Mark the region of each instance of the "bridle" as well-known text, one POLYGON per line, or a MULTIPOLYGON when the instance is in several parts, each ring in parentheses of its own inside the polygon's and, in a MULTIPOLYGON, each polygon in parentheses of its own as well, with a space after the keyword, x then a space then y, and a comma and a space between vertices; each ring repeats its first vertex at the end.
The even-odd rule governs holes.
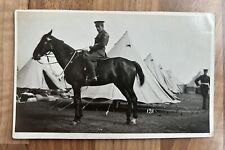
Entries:
MULTIPOLYGON (((58 77, 62 76, 68 67, 71 62, 72 64, 72 60, 78 56, 77 54, 76 56, 77 53, 83 50, 84 49, 78 49, 74 50, 73 54, 67 63, 65 67, 64 67, 62 72, 58 75, 54 74, 58 77)), ((45 64, 49 64, 52 65, 50 64, 55 64, 59 62, 53 62, 51 63, 49 59, 49 58, 52 54, 54 50, 54 48, 51 42, 48 41, 52 40, 53 39, 47 38, 48 43, 49 42, 50 46, 50 50, 46 52, 43 56, 46 56, 48 61, 49 62, 45 64)), ((37 60, 40 64, 44 64, 45 63, 43 63, 38 60, 37 60)), ((50 68, 52 69, 51 66, 50 68)))

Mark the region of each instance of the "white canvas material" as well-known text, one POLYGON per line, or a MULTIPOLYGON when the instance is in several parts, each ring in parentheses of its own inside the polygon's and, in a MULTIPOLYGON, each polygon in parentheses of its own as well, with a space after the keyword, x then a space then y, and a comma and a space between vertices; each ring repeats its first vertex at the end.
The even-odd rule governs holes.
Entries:
POLYGON ((58 78, 53 75, 48 67, 44 65, 39 63, 36 61, 32 59, 30 59, 22 68, 22 69, 18 71, 17 76, 17 87, 23 88, 27 88, 44 89, 49 89, 49 87, 46 81, 43 73, 44 70, 46 74, 56 86, 57 87, 60 89, 65 89, 65 85, 64 87, 62 80, 61 83, 58 78))
POLYGON ((163 70, 162 68, 162 71, 164 75, 168 86, 170 90, 174 93, 182 93, 182 91, 180 87, 178 85, 179 82, 175 78, 173 75, 171 70, 163 70))
MULTIPOLYGON (((173 93, 178 93, 174 91, 168 83, 169 83, 167 78, 164 74, 163 70, 161 69, 160 68, 156 61, 155 61, 151 55, 151 52, 144 60, 144 61, 146 64, 148 68, 148 69, 154 76, 157 80, 160 85, 167 93, 168 94, 173 97, 173 98, 178 99, 176 95, 173 93)), ((174 86, 176 86, 175 83, 174 86)))
MULTIPOLYGON (((139 85, 139 81, 135 80, 134 86, 134 90, 138 98, 138 101, 145 103, 174 103, 179 101, 175 100, 174 100, 167 94, 164 91, 160 86, 155 78, 149 71, 143 60, 141 58, 137 51, 136 51, 134 46, 130 41, 128 34, 128 32, 125 32, 123 36, 120 39, 108 53, 108 57, 123 57, 128 59, 134 61, 138 62, 142 69, 145 76, 145 82, 142 87, 139 85)), ((125 98, 119 90, 113 84, 109 84, 109 85, 94 87, 84 87, 82 91, 82 97, 86 97, 95 98, 103 97, 109 99, 119 99, 126 100, 125 98)))

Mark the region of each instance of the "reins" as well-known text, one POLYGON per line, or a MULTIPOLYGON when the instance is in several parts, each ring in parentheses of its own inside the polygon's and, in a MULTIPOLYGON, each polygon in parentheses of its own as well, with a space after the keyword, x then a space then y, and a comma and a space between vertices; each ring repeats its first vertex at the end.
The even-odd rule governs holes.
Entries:
MULTIPOLYGON (((70 59, 67 64, 64 68, 60 75, 58 76, 60 76, 65 72, 66 68, 67 68, 74 58, 75 57, 76 59, 75 55, 77 52, 82 50, 84 49, 76 49, 75 51, 74 49, 74 53, 70 59)), ((77 54, 77 56, 78 56, 78 55, 77 54)))
POLYGON ((75 50, 74 53, 68 62, 59 76, 60 76, 64 73, 66 69, 69 65, 73 59, 75 55, 77 52, 77 50, 75 50))
MULTIPOLYGON (((74 51, 72 56, 66 65, 63 69, 63 71, 58 75, 54 73, 56 77, 58 77, 62 76, 67 68, 74 58, 74 57, 77 58, 75 56, 77 52, 81 51, 82 50, 84 49, 78 49, 74 50, 74 51)), ((54 56, 50 56, 51 52, 51 51, 45 54, 45 55, 47 58, 48 63, 43 63, 38 60, 37 61, 41 64, 49 64, 52 71, 53 71, 51 67, 51 64, 55 64, 59 62, 50 62, 49 57, 53 57, 54 56)))

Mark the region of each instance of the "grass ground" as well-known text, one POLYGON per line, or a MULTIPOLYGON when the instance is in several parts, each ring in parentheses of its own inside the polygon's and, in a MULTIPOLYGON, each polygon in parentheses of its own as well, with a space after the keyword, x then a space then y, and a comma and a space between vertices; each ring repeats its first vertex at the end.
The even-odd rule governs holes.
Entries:
POLYGON ((159 110, 152 114, 144 112, 140 112, 138 118, 137 125, 126 125, 125 123, 126 119, 125 112, 111 112, 106 116, 104 111, 96 111, 84 110, 82 121, 77 125, 73 127, 72 122, 74 115, 74 111, 71 107, 61 111, 59 111, 56 109, 50 109, 50 103, 44 102, 23 103, 23 104, 18 103, 16 107, 17 107, 16 118, 16 131, 21 132, 49 132, 88 133, 209 133, 209 115, 208 111, 201 111, 202 99, 200 95, 184 94, 180 95, 181 103, 177 104, 167 105, 163 112, 159 110), (166 111, 167 110, 177 110, 179 111, 166 111))

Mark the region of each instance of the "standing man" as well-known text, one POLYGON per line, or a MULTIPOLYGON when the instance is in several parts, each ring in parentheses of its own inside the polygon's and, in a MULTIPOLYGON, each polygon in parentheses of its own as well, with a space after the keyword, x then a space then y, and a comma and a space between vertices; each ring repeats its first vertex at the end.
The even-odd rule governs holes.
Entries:
POLYGON ((200 90, 201 88, 201 93, 203 97, 203 102, 202 109, 205 110, 207 109, 207 104, 209 104, 209 101, 207 101, 209 88, 210 82, 210 77, 206 74, 208 73, 208 69, 204 69, 204 74, 200 76, 195 80, 195 83, 198 87, 199 85, 199 81, 201 81, 200 90))
POLYGON ((88 53, 87 57, 85 57, 86 61, 87 69, 89 73, 89 74, 87 78, 87 82, 92 82, 97 81, 97 78, 94 65, 92 61, 95 61, 101 58, 105 58, 106 56, 105 50, 105 46, 107 45, 109 39, 109 35, 108 34, 104 29, 104 21, 95 21, 95 26, 98 32, 98 35, 95 37, 95 41, 93 46, 89 46, 90 50, 88 53))

